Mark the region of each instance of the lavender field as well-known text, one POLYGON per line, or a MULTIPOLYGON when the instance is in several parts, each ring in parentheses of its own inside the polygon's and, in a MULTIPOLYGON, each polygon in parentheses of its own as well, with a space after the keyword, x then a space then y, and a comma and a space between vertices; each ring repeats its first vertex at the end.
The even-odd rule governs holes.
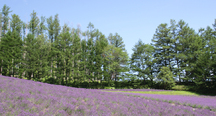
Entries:
POLYGON ((173 95, 166 95, 150 94, 133 93, 129 93, 125 92, 122 94, 134 96, 135 95, 139 97, 145 97, 146 99, 159 100, 166 102, 179 104, 180 105, 190 106, 196 108, 203 108, 211 110, 216 112, 216 96, 195 96, 173 95))
POLYGON ((102 89, 105 91, 168 91, 170 90, 157 89, 113 89, 115 90, 111 89, 102 89))
MULTIPOLYGON (((181 105, 176 103, 172 103, 161 101, 163 100, 146 99, 145 95, 141 96, 132 96, 128 94, 124 93, 117 92, 106 92, 98 90, 93 89, 89 89, 75 88, 57 85, 48 84, 44 83, 21 79, 15 78, 10 77, 0 76, 0 116, 17 115, 21 116, 26 115, 47 116, 51 115, 53 116, 60 115, 62 116, 67 115, 71 115, 80 116, 78 115, 86 116, 84 115, 93 116, 98 116, 102 115, 107 116, 146 116, 150 115, 154 116, 167 115, 165 116, 180 115, 185 115, 192 116, 190 115, 201 116, 215 116, 216 112, 215 112, 208 108, 197 108, 185 105, 181 105)), ((206 100, 216 100, 215 98, 205 97, 206 100)), ((195 96, 190 98, 198 99, 195 96)), ((202 104, 206 102, 200 103, 202 104)))

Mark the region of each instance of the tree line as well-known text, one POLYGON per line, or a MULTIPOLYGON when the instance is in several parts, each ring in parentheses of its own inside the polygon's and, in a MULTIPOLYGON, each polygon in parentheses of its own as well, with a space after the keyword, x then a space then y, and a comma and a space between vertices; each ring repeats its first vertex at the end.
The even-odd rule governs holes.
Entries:
POLYGON ((0 72, 2 75, 31 79, 31 80, 48 82, 48 80, 55 81, 56 84, 65 85, 69 85, 73 82, 86 82, 91 88, 92 82, 97 82, 103 84, 104 81, 108 86, 112 86, 112 82, 121 82, 128 78, 133 82, 135 80, 143 85, 154 86, 156 83, 162 85, 164 89, 169 89, 175 85, 175 82, 180 82, 185 83, 192 82, 199 86, 214 87, 216 70, 215 56, 216 42, 216 19, 212 29, 209 25, 206 29, 202 28, 197 32, 193 29, 189 27, 187 23, 182 20, 176 23, 176 20, 170 20, 170 25, 163 23, 158 26, 153 37, 151 44, 145 44, 140 39, 133 49, 133 53, 131 57, 128 56, 122 37, 117 33, 114 34, 110 33, 108 37, 98 30, 94 26, 91 22, 89 23, 86 31, 82 31, 79 26, 76 28, 72 28, 65 24, 61 27, 58 14, 47 18, 44 16, 38 17, 36 12, 34 10, 30 15, 31 18, 29 22, 23 22, 18 15, 14 14, 10 15, 11 11, 7 5, 4 5, 0 14, 0 72), (135 72, 138 74, 130 74, 135 72))
POLYGON ((113 34, 111 32, 107 39, 98 29, 95 29, 93 24, 91 23, 88 24, 88 31, 81 31, 80 27, 74 28, 70 28, 66 23, 61 28, 59 19, 57 14, 46 19, 43 15, 40 19, 35 11, 32 12, 30 21, 26 23, 21 20, 18 15, 14 14, 9 17, 10 12, 10 7, 4 5, 2 9, 1 15, 0 20, 1 18, 1 56, 0 60, 1 69, 0 74, 8 76, 16 76, 20 78, 24 78, 36 80, 40 80, 42 78, 55 78, 59 84, 66 84, 71 81, 77 80, 84 81, 102 81, 102 79, 106 81, 113 80, 118 80, 121 72, 125 72, 126 69, 124 65, 127 64, 128 59, 129 59, 121 36, 117 33, 113 34))
POLYGON ((166 84, 165 87, 175 85, 175 81, 182 82, 186 83, 191 82, 195 83, 197 86, 202 86, 210 88, 215 87, 215 83, 216 79, 215 80, 216 70, 216 51, 215 53, 216 47, 216 19, 212 29, 209 25, 206 29, 202 28, 197 32, 193 29, 189 27, 187 23, 182 20, 178 22, 174 20, 170 20, 170 25, 163 23, 158 26, 153 37, 151 44, 144 44, 140 39, 133 49, 133 54, 131 60, 131 70, 138 72, 138 76, 144 79, 148 79, 152 81, 154 80, 166 84), (171 85, 167 85, 167 83, 171 85))

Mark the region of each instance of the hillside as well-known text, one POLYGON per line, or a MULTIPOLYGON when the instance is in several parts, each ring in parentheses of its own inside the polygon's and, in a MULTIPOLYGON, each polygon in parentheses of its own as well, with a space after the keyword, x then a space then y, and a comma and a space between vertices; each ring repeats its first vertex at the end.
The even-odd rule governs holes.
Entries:
POLYGON ((0 76, 0 115, 3 116, 15 115, 22 116, 26 115, 31 116, 54 116, 58 115, 65 116, 63 115, 82 116, 86 115, 91 116, 108 116, 118 116, 122 115, 127 116, 143 116, 152 115, 157 116, 162 115, 166 116, 171 115, 171 116, 176 115, 199 115, 199 116, 203 115, 208 116, 208 115, 215 116, 216 114, 215 112, 210 110, 211 109, 197 108, 171 103, 166 102, 159 100, 148 99, 144 97, 140 96, 125 95, 125 94, 120 92, 116 93, 112 92, 105 92, 100 90, 94 89, 90 89, 76 88, 37 82, 29 80, 14 78, 12 77, 0 76))

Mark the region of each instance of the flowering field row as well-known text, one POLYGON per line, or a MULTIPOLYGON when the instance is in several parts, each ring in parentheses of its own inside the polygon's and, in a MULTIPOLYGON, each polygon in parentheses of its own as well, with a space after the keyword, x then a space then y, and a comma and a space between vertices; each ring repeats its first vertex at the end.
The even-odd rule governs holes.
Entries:
POLYGON ((170 91, 170 90, 156 89, 102 89, 105 91, 170 91))
POLYGON ((65 87, 67 86, 54 85, 38 82, 27 80, 8 77, 0 76, 0 115, 17 115, 21 116, 26 115, 35 115, 39 116, 41 115, 46 116, 51 115, 55 116, 56 115, 73 115, 77 116, 82 115, 86 115, 90 116, 93 115, 98 116, 102 115, 117 116, 122 115, 129 116, 133 116, 140 115, 138 116, 153 115, 157 116, 160 115, 198 115, 202 116, 203 115, 207 116, 209 115, 214 116, 216 113, 207 109, 192 108, 192 107, 180 105, 174 105, 167 102, 151 100, 152 99, 146 99, 143 97, 135 97, 122 94, 123 93, 104 92, 96 90, 77 88, 65 87))
MULTIPOLYGON (((182 105, 194 107, 192 108, 203 108, 211 110, 216 112, 216 96, 194 96, 178 95, 165 95, 151 94, 135 93, 121 92, 124 94, 129 95, 133 95, 131 96, 135 95, 139 97, 141 96, 147 98, 145 99, 160 100, 165 102, 176 103, 182 105)), ((118 93, 120 93, 119 91, 118 93)))

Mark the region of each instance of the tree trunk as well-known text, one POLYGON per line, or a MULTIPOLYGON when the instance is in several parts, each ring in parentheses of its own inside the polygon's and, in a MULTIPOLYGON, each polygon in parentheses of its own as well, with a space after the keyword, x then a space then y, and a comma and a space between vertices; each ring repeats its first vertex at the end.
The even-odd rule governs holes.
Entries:
MULTIPOLYGON (((12 77, 14 77, 14 67, 12 67, 12 77)), ((12 64, 15 66, 15 63, 12 64)))
MULTIPOLYGON (((3 72, 2 66, 1 64, 1 70, 0 68, 1 72, 0 70, 0 75, 2 75, 2 70, 3 72)), ((2 65, 3 61, 3 59, 1 62, 2 65)))
POLYGON ((34 78, 34 73, 31 73, 31 79, 34 78))
MULTIPOLYGON (((0 43, 1 41, 2 33, 1 35, 2 31, 2 23, 0 22, 0 43)), ((0 75, 2 75, 2 65, 3 61, 4 60, 0 61, 1 62, 0 75)), ((0 14, 0 21, 2 20, 2 14, 0 14)))
POLYGON ((66 80, 65 78, 66 87, 68 85, 68 81, 69 75, 68 71, 66 69, 66 80))
POLYGON ((51 58, 51 70, 50 68, 51 75, 52 79, 53 77, 53 71, 52 73, 53 65, 53 58, 51 58))
MULTIPOLYGON (((178 67, 177 74, 179 71, 179 60, 177 58, 177 69, 178 67)), ((181 82, 180 73, 179 74, 179 82, 181 82)))
POLYGON ((116 75, 117 76, 116 72, 114 75, 115 79, 115 83, 117 79, 116 75))
POLYGON ((145 79, 147 78, 143 77, 143 81, 145 85, 145 79))
POLYGON ((150 68, 151 72, 150 70, 151 77, 151 81, 153 86, 153 77, 152 79, 153 74, 151 65, 150 64, 150 68))

